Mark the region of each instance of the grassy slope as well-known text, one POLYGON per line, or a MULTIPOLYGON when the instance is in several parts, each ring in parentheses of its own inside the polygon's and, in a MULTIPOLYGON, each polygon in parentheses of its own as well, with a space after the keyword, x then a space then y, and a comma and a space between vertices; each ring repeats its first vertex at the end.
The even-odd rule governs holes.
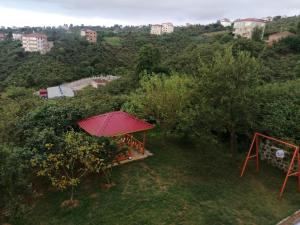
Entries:
POLYGON ((118 37, 104 37, 104 41, 108 44, 112 45, 113 46, 121 46, 121 39, 118 37))
POLYGON ((185 146, 177 144, 168 145, 152 140, 148 147, 154 152, 154 156, 143 161, 135 162, 116 168, 114 172, 114 179, 118 185, 107 192, 99 188, 100 179, 89 180, 80 186, 77 197, 82 204, 77 208, 72 210, 60 209, 59 204, 68 197, 68 193, 49 193, 39 200, 29 216, 31 224, 67 224, 104 224, 108 225, 119 224, 129 225, 134 224, 138 225, 151 224, 193 224, 197 225, 240 224, 250 225, 251 224, 272 225, 299 208, 300 196, 296 191, 296 181, 293 177, 288 183, 288 187, 283 200, 279 201, 276 197, 283 178, 283 173, 264 164, 261 173, 257 175, 251 169, 247 171, 245 178, 239 179, 240 160, 233 160, 227 155, 221 152, 225 149, 219 149, 201 144, 197 146, 185 146))

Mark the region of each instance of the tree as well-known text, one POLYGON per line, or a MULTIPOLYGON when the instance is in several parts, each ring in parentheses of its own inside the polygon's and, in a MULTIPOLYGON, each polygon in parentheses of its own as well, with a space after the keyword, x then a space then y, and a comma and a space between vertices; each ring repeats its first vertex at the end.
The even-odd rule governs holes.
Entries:
POLYGON ((252 89, 258 85, 260 80, 260 63, 247 52, 238 52, 236 57, 233 56, 232 50, 229 46, 222 55, 219 51, 216 53, 211 63, 203 65, 202 73, 199 81, 198 90, 198 100, 199 116, 196 121, 200 121, 210 127, 210 130, 220 132, 228 132, 230 135, 230 144, 232 153, 236 150, 236 143, 237 133, 247 131, 251 125, 254 116, 252 111, 255 107, 252 89))
POLYGON ((34 90, 30 89, 21 88, 15 87, 9 87, 4 90, 0 95, 0 105, 5 106, 0 108, 0 143, 4 143, 15 142, 18 137, 16 130, 16 126, 18 122, 23 116, 34 108, 40 103, 40 99, 33 95, 32 94, 34 90))
POLYGON ((123 105, 123 109, 131 113, 137 114, 141 117, 145 118, 154 122, 165 131, 170 131, 175 129, 182 122, 181 116, 183 113, 189 106, 193 89, 193 79, 185 76, 181 76, 177 74, 174 74, 170 76, 164 76, 154 75, 150 77, 146 75, 140 82, 140 88, 129 97, 129 101, 123 105))
POLYGON ((30 168, 29 161, 30 163, 31 152, 26 149, 21 148, 8 145, 0 145, 0 196, 1 200, 0 205, 0 219, 3 215, 8 221, 12 221, 14 219, 21 219, 23 213, 25 213, 24 209, 24 204, 22 203, 24 199, 24 195, 30 193, 31 188, 30 181, 30 168))
POLYGON ((161 57, 159 50, 151 45, 144 45, 140 50, 138 54, 137 64, 136 69, 136 73, 139 74, 144 71, 148 72, 146 73, 148 74, 152 74, 150 73, 155 72, 155 69, 160 65, 161 57))
POLYGON ((68 105, 61 100, 57 102, 47 102, 26 114, 18 121, 17 126, 17 132, 19 139, 19 143, 31 149, 37 149, 40 151, 47 150, 44 145, 47 143, 51 143, 55 144, 53 147, 54 149, 59 150, 63 143, 63 135, 68 129, 76 127, 76 122, 83 117, 83 111, 81 108, 77 108, 72 105, 68 105))
POLYGON ((245 51, 249 52, 251 56, 256 57, 260 57, 264 52, 265 48, 265 44, 261 42, 258 42, 254 40, 243 38, 238 38, 240 39, 235 39, 232 46, 233 55, 236 56, 241 51, 245 51))
POLYGON ((292 142, 299 143, 300 139, 300 110, 299 106, 300 92, 300 79, 291 81, 272 83, 261 86, 256 90, 259 96, 260 96, 257 100, 259 106, 257 112, 256 122, 255 130, 283 139, 288 140, 292 140, 292 142))
MULTIPOLYGON (((59 190, 64 190, 70 187, 71 189, 70 201, 74 201, 74 189, 80 182, 82 177, 91 172, 100 173, 106 171, 111 164, 111 163, 118 153, 116 148, 107 147, 109 142, 104 142, 81 133, 77 133, 73 131, 68 131, 64 136, 64 147, 58 152, 52 152, 53 144, 49 143, 45 144, 48 150, 45 153, 41 154, 37 151, 31 162, 32 166, 37 168, 37 176, 45 176, 50 179, 52 186, 56 187, 59 190)), ((109 173, 104 173, 108 176, 109 176, 109 173)))
POLYGON ((298 21, 296 27, 296 34, 300 35, 300 21, 298 21))
POLYGON ((263 29, 258 27, 256 27, 253 29, 252 36, 252 40, 257 41, 261 41, 263 37, 263 29))

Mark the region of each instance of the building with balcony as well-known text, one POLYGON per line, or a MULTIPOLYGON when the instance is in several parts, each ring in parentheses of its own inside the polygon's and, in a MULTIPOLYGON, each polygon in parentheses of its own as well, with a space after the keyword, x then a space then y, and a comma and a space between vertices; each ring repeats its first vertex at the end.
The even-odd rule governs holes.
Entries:
POLYGON ((35 33, 31 34, 24 34, 22 37, 22 46, 26 52, 39 52, 42 54, 46 54, 52 48, 50 48, 47 40, 47 36, 43 34, 38 33, 35 33))
POLYGON ((167 34, 174 32, 174 28, 173 24, 168 22, 168 23, 157 24, 151 25, 151 29, 150 33, 154 35, 158 35, 167 34))
POLYGON ((151 29, 150 33, 154 35, 161 35, 162 33, 162 25, 156 24, 155 25, 151 25, 151 29))
POLYGON ((262 34, 261 38, 263 38, 266 22, 265 20, 252 18, 249 18, 245 19, 239 19, 235 21, 234 20, 233 33, 235 37, 243 37, 251 39, 252 37, 253 30, 256 28, 260 28, 262 30, 262 34))
POLYGON ((92 43, 96 43, 97 41, 97 32, 90 29, 83 29, 85 30, 81 30, 80 34, 82 38, 83 36, 88 42, 92 43))
POLYGON ((174 28, 173 24, 168 22, 169 23, 162 23, 162 33, 170 33, 174 32, 174 28))

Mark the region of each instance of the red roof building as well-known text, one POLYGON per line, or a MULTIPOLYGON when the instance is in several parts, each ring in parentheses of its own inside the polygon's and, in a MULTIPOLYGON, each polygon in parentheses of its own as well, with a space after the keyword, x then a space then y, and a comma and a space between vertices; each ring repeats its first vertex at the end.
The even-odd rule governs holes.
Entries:
MULTIPOLYGON (((145 148, 146 136, 144 131, 143 140, 141 141, 133 137, 132 133, 149 130, 155 127, 151 124, 139 119, 125 112, 119 111, 111 112, 81 120, 77 123, 81 128, 91 135, 99 137, 103 136, 106 137, 113 137, 120 136, 119 143, 120 147, 125 144, 132 149, 134 149, 143 155, 145 154, 145 148)), ((127 160, 126 159, 131 159, 132 153, 129 149, 125 155, 121 155, 117 157, 117 161, 127 160)))
POLYGON ((95 116, 79 121, 78 125, 88 133, 94 136, 98 136, 99 137, 103 136, 107 137, 120 136, 126 134, 142 131, 148 130, 154 128, 153 125, 145 121, 139 119, 125 112, 119 111, 114 112, 110 112, 105 114, 95 116))

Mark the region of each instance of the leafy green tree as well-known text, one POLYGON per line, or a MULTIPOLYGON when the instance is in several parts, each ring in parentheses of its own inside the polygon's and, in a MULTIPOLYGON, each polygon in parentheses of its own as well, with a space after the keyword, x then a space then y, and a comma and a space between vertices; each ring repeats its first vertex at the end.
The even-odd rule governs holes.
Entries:
POLYGON ((0 218, 5 218, 6 221, 16 222, 16 220, 20 221, 24 215, 25 211, 24 203, 23 202, 25 194, 29 194, 31 190, 30 179, 30 162, 31 152, 26 149, 21 148, 8 145, 0 145, 0 196, 1 200, 0 205, 0 218))
POLYGON ((89 173, 93 172, 97 173, 101 173, 107 170, 113 160, 116 157, 117 151, 112 152, 112 148, 107 148, 106 144, 94 138, 90 137, 85 134, 72 131, 68 131, 64 136, 64 144, 62 149, 58 152, 51 151, 53 147, 52 143, 46 143, 47 151, 42 154, 37 152, 31 161, 32 166, 36 168, 38 176, 44 176, 50 179, 52 186, 56 187, 59 190, 64 190, 70 187, 71 191, 70 201, 74 201, 74 188, 77 187, 83 177, 89 173))
POLYGON ((256 90, 258 94, 259 98, 256 99, 259 105, 257 112, 256 125, 255 129, 257 130, 282 139, 291 140, 296 143, 300 143, 300 110, 299 106, 300 102, 300 79, 292 81, 272 83, 261 86, 256 90))
POLYGON ((211 61, 216 51, 223 51, 225 47, 219 43, 217 42, 215 43, 205 43, 194 45, 196 44, 191 44, 186 47, 180 54, 176 53, 174 57, 170 57, 170 59, 168 59, 167 64, 171 69, 179 73, 186 74, 194 76, 198 76, 199 75, 199 71, 201 68, 201 63, 207 63, 211 61))
POLYGON ((296 34, 300 35, 300 21, 298 21, 296 27, 296 34))
POLYGON ((4 106, 0 108, 0 143, 12 143, 16 141, 18 137, 16 130, 18 121, 27 113, 40 104, 41 100, 32 94, 34 90, 17 87, 9 87, 4 90, 0 95, 0 105, 4 106))
POLYGON ((258 57, 260 57, 264 52, 265 48, 265 44, 261 42, 258 42, 254 40, 243 38, 237 38, 239 39, 235 39, 232 46, 232 50, 235 57, 240 51, 245 51, 249 52, 251 56, 258 57))
POLYGON ((47 56, 41 56, 36 53, 32 53, 32 55, 28 56, 28 59, 18 67, 6 78, 4 83, 7 85, 11 85, 25 87, 44 87, 61 84, 61 83, 72 80, 72 73, 70 69, 65 64, 58 61, 50 58, 47 56))
POLYGON ((252 36, 252 40, 257 41, 261 41, 263 37, 263 29, 258 27, 256 27, 253 29, 252 36))
POLYGON ((236 143, 237 133, 246 132, 253 122, 253 110, 255 106, 253 99, 254 94, 252 90, 259 84, 261 67, 259 62, 255 58, 251 57, 249 53, 245 52, 238 52, 236 58, 233 54, 231 48, 227 48, 223 54, 217 52, 214 57, 211 63, 203 65, 202 74, 199 81, 198 92, 198 100, 199 115, 198 120, 209 126, 212 131, 226 132, 230 134, 230 141, 231 151, 234 152, 236 147, 236 143))
POLYGON ((189 106, 193 89, 193 79, 185 76, 181 76, 177 74, 174 74, 170 76, 164 76, 154 75, 150 77, 148 76, 143 77, 140 83, 140 88, 130 95, 128 102, 123 105, 123 109, 131 113, 137 114, 143 118, 145 118, 151 121, 155 121, 155 123, 161 127, 166 131, 170 131, 175 129, 179 125, 181 121, 181 117, 184 111, 189 106))
POLYGON ((20 120, 17 125, 17 133, 19 137, 19 143, 22 144, 31 149, 35 148, 39 150, 46 150, 45 145, 47 143, 53 143, 56 150, 59 150, 63 142, 62 135, 69 129, 77 126, 76 123, 78 120, 82 118, 83 113, 80 108, 76 108, 72 106, 62 104, 61 105, 62 101, 53 102, 49 101, 32 111, 25 115, 20 120))
POLYGON ((144 71, 148 72, 146 73, 149 74, 150 74, 156 70, 159 66, 160 65, 161 57, 159 50, 151 45, 144 45, 140 50, 138 54, 137 64, 136 69, 136 73, 139 74, 144 71))

